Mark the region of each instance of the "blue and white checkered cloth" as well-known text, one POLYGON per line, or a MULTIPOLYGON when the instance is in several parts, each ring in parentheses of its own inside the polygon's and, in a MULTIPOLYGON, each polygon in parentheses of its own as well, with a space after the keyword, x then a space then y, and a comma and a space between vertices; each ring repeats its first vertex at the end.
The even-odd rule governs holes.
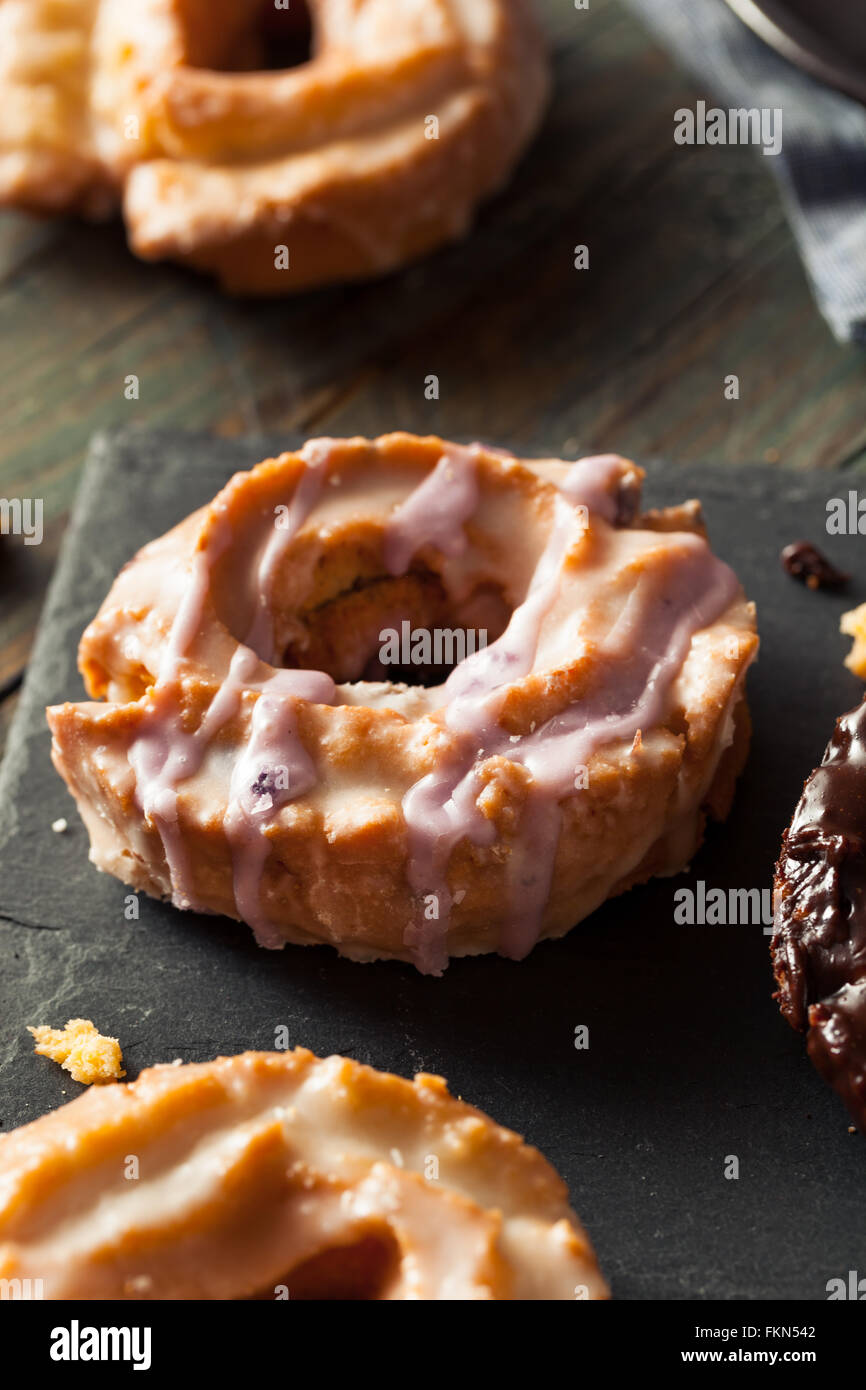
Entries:
POLYGON ((636 13, 723 108, 781 108, 783 112, 782 152, 766 161, 779 183, 786 211, 821 312, 839 341, 866 343, 866 107, 818 82, 767 47, 721 0, 627 0, 636 13))

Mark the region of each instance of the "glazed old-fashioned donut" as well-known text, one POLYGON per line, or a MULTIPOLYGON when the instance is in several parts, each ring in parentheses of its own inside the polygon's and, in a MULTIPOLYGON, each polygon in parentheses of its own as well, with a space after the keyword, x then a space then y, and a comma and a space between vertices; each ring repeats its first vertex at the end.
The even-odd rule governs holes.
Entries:
POLYGON ((731 570, 711 554, 695 505, 639 516, 640 469, 611 455, 568 463, 521 460, 498 450, 394 433, 378 440, 317 440, 234 478, 213 503, 140 552, 121 574, 81 642, 80 665, 92 702, 49 709, 55 764, 77 800, 97 867, 180 907, 227 914, 249 923, 263 946, 328 942, 352 959, 398 958, 439 974, 451 956, 493 951, 521 959, 541 937, 560 936, 610 896, 653 875, 681 870, 701 841, 706 813, 725 817, 749 738, 742 679, 756 648, 753 611, 731 570), (443 683, 405 684, 386 680, 394 633, 424 647, 424 633, 478 641, 443 683))
POLYGON ((569 1204, 565 1186, 541 1153, 473 1107, 451 1097, 442 1078, 421 1074, 413 1083, 336 1056, 320 1061, 304 1048, 290 1053, 252 1052, 199 1065, 154 1066, 133 1083, 101 1087, 0 1139, 0 1279, 37 1282, 44 1299, 190 1299, 543 1300, 602 1299, 608 1296, 592 1248, 569 1204))
POLYGON ((313 35, 311 60, 283 70, 263 70, 305 10, 304 0, 277 7, 270 0, 0 0, 0 202, 43 212, 74 210, 104 216, 121 201, 131 247, 141 257, 175 259, 214 273, 230 291, 281 294, 312 285, 383 273, 464 234, 478 203, 503 184, 538 125, 549 85, 542 43, 526 0, 308 0, 313 35))

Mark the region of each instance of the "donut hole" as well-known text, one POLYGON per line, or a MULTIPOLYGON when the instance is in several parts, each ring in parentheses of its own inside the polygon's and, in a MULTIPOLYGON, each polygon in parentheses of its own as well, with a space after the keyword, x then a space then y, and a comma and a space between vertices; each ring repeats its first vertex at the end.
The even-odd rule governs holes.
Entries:
POLYGON ((264 69, 281 70, 301 65, 311 60, 313 43, 313 28, 310 10, 304 0, 290 0, 289 9, 276 9, 273 0, 265 0, 258 23, 258 32, 261 45, 262 65, 264 69))
POLYGON ((418 482, 418 470, 371 468, 367 454, 353 444, 336 460, 305 521, 282 538, 280 529, 300 471, 294 461, 275 460, 258 474, 240 476, 232 486, 243 491, 242 507, 233 496, 227 532, 220 512, 214 522, 220 549, 209 571, 209 595, 216 618, 232 639, 252 649, 270 667, 326 672, 338 686, 372 682, 436 689, 459 664, 498 640, 527 593, 547 537, 548 519, 544 512, 527 517, 522 494, 505 480, 490 493, 465 531, 464 545, 425 543, 418 547, 405 570, 390 543, 387 517, 418 482))
POLYGON ((367 1233, 352 1243, 332 1246, 298 1265, 280 1282, 285 1283, 292 1301, 333 1300, 356 1301, 380 1301, 398 1276, 401 1260, 400 1248, 391 1232, 384 1227, 367 1233))
POLYGON ((288 0, 286 8, 278 7, 274 0, 182 0, 180 20, 183 27, 185 59, 187 66, 222 72, 246 72, 290 69, 308 62, 312 58, 313 30, 310 8, 305 0, 288 0))
POLYGON ((400 576, 380 575, 362 578, 316 606, 293 613, 290 638, 279 646, 281 666, 325 671, 339 684, 357 681, 385 681, 412 686, 431 687, 441 685, 460 662, 501 635, 512 611, 501 589, 492 584, 479 585, 459 603, 449 594, 441 575, 420 565, 400 576))

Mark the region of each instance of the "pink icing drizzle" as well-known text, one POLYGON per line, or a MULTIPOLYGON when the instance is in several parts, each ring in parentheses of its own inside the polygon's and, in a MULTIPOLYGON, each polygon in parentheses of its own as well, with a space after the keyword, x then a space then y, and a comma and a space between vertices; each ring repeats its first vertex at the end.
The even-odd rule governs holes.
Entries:
POLYGON ((601 516, 611 524, 615 524, 617 517, 617 501, 611 486, 621 472, 622 458, 613 454, 595 455, 576 460, 569 468, 564 479, 558 484, 559 490, 573 503, 587 507, 589 511, 601 516))
POLYGON ((211 565, 230 543, 230 533, 224 520, 213 527, 209 548, 196 550, 192 561, 190 581, 186 587, 174 619, 141 730, 128 751, 128 760, 135 774, 137 799, 145 817, 155 825, 163 844, 174 900, 180 907, 192 907, 188 858, 178 826, 177 785, 199 769, 210 741, 233 713, 234 661, 228 677, 209 708, 198 729, 186 733, 173 686, 185 653, 198 633, 207 596, 211 565))
MULTIPOLYGON (((413 785, 402 800, 410 841, 409 883, 421 898, 435 896, 439 917, 410 925, 405 938, 419 970, 439 974, 447 963, 446 940, 452 901, 445 877, 450 853, 463 838, 484 846, 495 840, 495 829, 475 804, 481 787, 476 770, 485 759, 501 755, 526 767, 533 779, 530 804, 524 812, 521 842, 511 855, 512 913, 500 943, 501 953, 522 959, 537 940, 554 867, 561 818, 557 802, 573 790, 574 771, 603 746, 655 725, 663 716, 670 688, 686 657, 693 634, 719 617, 735 598, 739 584, 730 568, 714 557, 703 539, 687 533, 677 538, 684 559, 666 586, 648 596, 636 588, 602 648, 608 666, 599 688, 585 700, 578 701, 515 744, 497 721, 506 686, 532 670, 542 621, 557 596, 561 566, 574 538, 571 510, 564 502, 558 504, 553 530, 523 603, 515 610, 504 634, 495 642, 464 660, 445 684, 446 724, 463 738, 460 751, 448 762, 413 785)), ((583 495, 591 508, 595 483, 583 495)), ((573 483, 569 500, 579 500, 573 483)))
POLYGON ((256 590, 257 600, 255 615, 246 640, 246 645, 257 651, 272 664, 276 657, 271 610, 271 599, 274 580, 289 545, 319 500, 324 478, 324 470, 329 452, 327 440, 308 441, 300 455, 307 465, 297 484, 288 507, 284 526, 275 525, 258 565, 256 590))
POLYGON ((454 557, 463 553, 468 542, 462 525, 475 511, 479 496, 475 464, 478 448, 447 445, 435 467, 394 511, 385 526, 384 555, 387 570, 392 576, 405 573, 414 554, 425 544, 433 545, 443 554, 454 557))
POLYGON ((267 831, 273 826, 283 805, 310 790, 318 781, 314 763, 297 733, 297 701, 332 704, 336 693, 332 678, 319 671, 278 670, 265 682, 252 686, 261 692, 252 712, 249 738, 232 771, 229 800, 223 823, 232 851, 234 874, 234 894, 238 913, 253 929, 259 944, 278 949, 285 941, 262 910, 261 893, 262 878, 270 847, 267 831), (256 787, 263 775, 269 780, 261 790, 256 787))
MULTIPOLYGON (((409 838, 408 882, 419 897, 436 894, 439 918, 409 924, 404 939, 417 967, 438 974, 447 964, 446 940, 452 903, 445 876, 452 850, 464 838, 479 846, 493 844, 497 831, 477 807, 479 765, 497 754, 525 766, 532 776, 531 798, 509 864, 513 909, 500 943, 502 954, 522 958, 537 940, 553 872, 561 815, 558 802, 572 791, 574 770, 599 748, 657 724, 695 632, 718 618, 739 589, 735 577, 698 536, 678 536, 684 559, 666 592, 633 593, 603 646, 608 668, 596 690, 514 744, 497 718, 507 686, 532 671, 542 624, 557 596, 562 564, 575 538, 573 508, 557 498, 553 528, 527 592, 500 639, 461 662, 444 686, 445 723, 459 739, 458 751, 407 790, 402 802, 409 838)), ((245 690, 258 690, 247 744, 234 765, 224 826, 232 850, 236 908, 264 946, 282 946, 283 939, 261 908, 261 884, 270 848, 268 833, 286 803, 310 790, 317 780, 315 766, 297 734, 297 701, 335 703, 335 683, 323 672, 278 670, 261 683, 251 679, 258 661, 251 647, 274 654, 270 600, 274 578, 288 546, 319 499, 329 441, 317 441, 303 452, 308 467, 295 488, 284 529, 274 529, 256 570, 258 601, 247 644, 237 648, 228 675, 196 731, 185 734, 174 692, 168 689, 201 626, 212 564, 231 539, 217 526, 208 549, 195 552, 191 581, 176 615, 144 728, 130 750, 141 807, 162 836, 175 903, 193 907, 187 861, 177 823, 177 785, 200 767, 211 739, 238 710, 245 690), (260 789, 261 776, 285 768, 287 787, 260 789)), ((462 528, 477 507, 476 449, 448 446, 436 466, 389 518, 385 536, 385 564, 391 574, 404 574, 417 550, 427 543, 453 557, 468 543, 462 528)), ((617 504, 610 490, 622 464, 615 455, 575 462, 559 489, 571 502, 614 522, 617 504)))
MULTIPOLYGON (((305 781, 308 755, 294 732, 294 716, 297 700, 317 699, 331 704, 336 696, 333 680, 323 672, 279 671, 262 684, 251 681, 259 660, 251 646, 254 640, 273 646, 273 630, 268 602, 277 569, 288 545, 319 499, 328 450, 318 440, 301 451, 307 466, 298 483, 288 509, 285 526, 273 530, 258 566, 258 602, 248 644, 236 648, 227 677, 215 694, 198 728, 186 733, 176 686, 184 659, 200 630, 207 600, 212 566, 231 543, 231 530, 225 518, 214 519, 207 545, 194 552, 190 579, 177 610, 141 731, 129 748, 128 760, 135 774, 137 798, 146 818, 158 829, 165 853, 173 902, 183 908, 195 908, 188 852, 178 826, 177 787, 199 770, 214 736, 238 712, 245 689, 259 689, 264 707, 257 721, 254 709, 250 747, 264 754, 271 749, 266 732, 275 723, 274 706, 278 701, 291 709, 281 724, 280 764, 296 775, 291 795, 298 796, 312 784, 305 781)), ((264 864, 268 843, 264 833, 269 823, 259 809, 252 817, 233 776, 226 831, 234 852, 236 906, 243 917, 239 897, 252 908, 248 869, 243 852, 264 864)), ((267 934, 257 911, 251 911, 250 926, 267 934)))

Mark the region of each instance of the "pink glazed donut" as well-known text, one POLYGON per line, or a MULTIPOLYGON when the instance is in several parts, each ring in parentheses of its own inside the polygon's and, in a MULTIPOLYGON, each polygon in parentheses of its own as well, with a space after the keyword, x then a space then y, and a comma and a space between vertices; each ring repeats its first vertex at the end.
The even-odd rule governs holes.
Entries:
POLYGON ((706 814, 725 818, 750 737, 743 678, 757 647, 754 613, 734 574, 708 548, 697 504, 640 515, 641 469, 612 455, 578 461, 522 460, 500 450, 396 433, 373 441, 320 439, 235 476, 211 504, 141 551, 121 573, 80 644, 79 662, 92 702, 50 708, 54 763, 77 801, 97 867, 180 908, 224 914, 249 923, 261 945, 329 943, 354 960, 396 958, 438 975, 452 956, 494 951, 519 960, 542 938, 561 936, 614 893, 685 866, 702 840, 706 814), (389 643, 407 659, 407 633, 478 636, 471 654, 421 684, 388 680, 383 653, 389 643))

